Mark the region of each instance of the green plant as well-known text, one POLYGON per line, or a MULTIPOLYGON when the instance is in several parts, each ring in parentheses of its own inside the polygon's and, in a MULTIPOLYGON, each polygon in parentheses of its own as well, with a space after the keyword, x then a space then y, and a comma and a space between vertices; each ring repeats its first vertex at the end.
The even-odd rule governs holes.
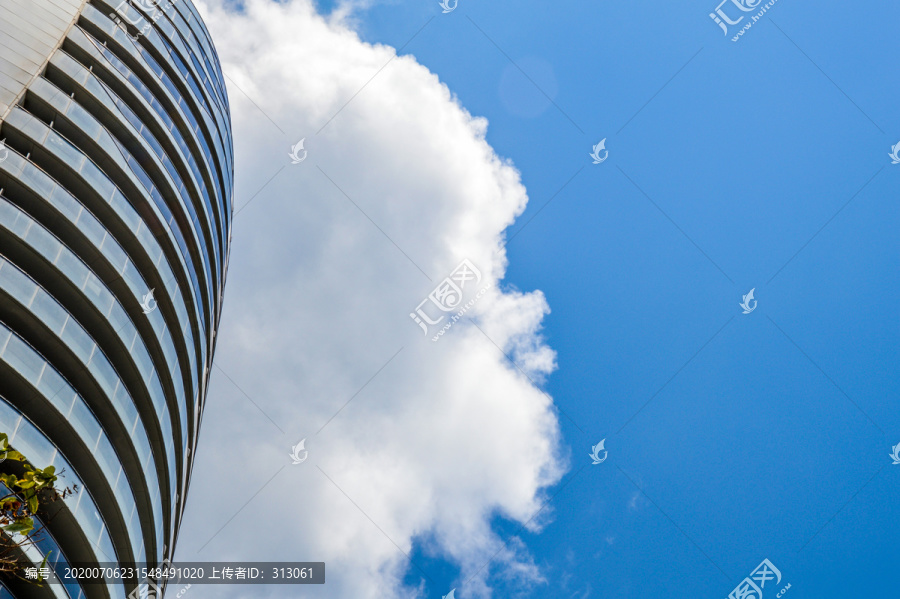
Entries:
POLYGON ((8 472, 0 473, 0 481, 6 488, 6 494, 0 498, 0 528, 5 534, 0 536, 0 571, 20 571, 22 564, 17 556, 25 545, 32 544, 44 526, 35 528, 35 517, 42 506, 77 492, 77 485, 72 489, 59 489, 55 487, 58 477, 53 466, 38 469, 29 463, 24 455, 19 452, 9 448, 8 435, 0 432, 0 465, 10 462, 18 463, 16 467, 7 470, 15 469, 17 473, 8 472), (15 534, 22 535, 21 539, 14 538, 15 534))

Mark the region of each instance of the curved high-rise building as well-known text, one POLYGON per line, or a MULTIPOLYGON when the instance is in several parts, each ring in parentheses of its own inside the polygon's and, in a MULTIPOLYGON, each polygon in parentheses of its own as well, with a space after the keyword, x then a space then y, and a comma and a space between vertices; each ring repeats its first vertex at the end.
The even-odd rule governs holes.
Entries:
MULTIPOLYGON (((37 467, 52 465, 65 472, 59 486, 78 486, 78 492, 40 513, 47 532, 31 551, 37 561, 49 552, 51 565, 79 562, 159 563, 172 557, 189 482, 222 305, 231 231, 233 162, 229 107, 223 76, 212 40, 191 0, 0 0, 0 432, 37 467)), ((98 586, 72 582, 40 588, 7 581, 0 589, 0 597, 126 597, 136 581, 109 581, 98 586)))

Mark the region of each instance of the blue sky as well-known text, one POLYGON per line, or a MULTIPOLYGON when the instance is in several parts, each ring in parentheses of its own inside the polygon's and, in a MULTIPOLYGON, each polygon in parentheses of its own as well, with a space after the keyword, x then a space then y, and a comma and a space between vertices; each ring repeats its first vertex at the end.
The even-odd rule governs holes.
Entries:
MULTIPOLYGON (((461 2, 445 15, 436 1, 365 3, 347 21, 319 19, 302 0, 284 3, 249 0, 241 13, 212 8, 208 20, 228 77, 235 129, 237 215, 219 344, 177 559, 326 560, 329 584, 303 591, 318 598, 441 597, 456 587, 456 598, 724 598, 766 558, 783 576, 765 586, 763 597, 796 597, 882 596, 900 582, 895 565, 900 471, 888 455, 900 441, 898 361, 898 165, 887 156, 900 139, 899 91, 892 63, 898 5, 779 0, 736 42, 722 31, 709 17, 717 2, 461 2), (482 331, 463 322, 437 344, 424 340, 406 315, 463 257, 480 266, 489 282, 503 271, 496 241, 524 198, 513 171, 495 160, 491 150, 514 166, 530 199, 505 234, 506 270, 499 293, 472 309, 482 331), (252 514, 285 514, 259 523, 250 538, 239 524, 252 514), (391 50, 358 44, 347 23, 367 42, 397 48, 410 59, 391 60, 391 50), (309 159, 290 165, 286 152, 302 138, 309 159), (291 465, 287 452, 303 438, 309 461, 291 465), (485 144, 459 106, 488 122, 485 144), (604 138, 608 159, 592 165, 591 148, 604 138), (608 458, 594 466, 590 448, 604 439, 608 458), (747 315, 738 304, 752 288, 757 307, 747 315), (525 372, 553 399, 534 390, 525 372), (235 491, 219 493, 224 478, 235 491), (496 348, 518 360, 514 368, 496 348)), ((219 587, 196 587, 197 599, 225 596, 219 587)), ((268 598, 294 597, 292 588, 259 590, 268 598)), ((742 13, 730 1, 721 8, 732 20, 742 13)))
MULTIPOLYGON (((707 17, 715 2, 475 2, 462 1, 446 16, 430 2, 377 5, 360 15, 362 39, 401 46, 431 17, 427 27, 403 49, 438 75, 471 113, 489 118, 488 142, 521 171, 531 202, 510 231, 509 256, 508 285, 544 291, 552 312, 544 321, 547 341, 558 353, 558 368, 545 385, 557 404, 572 466, 564 483, 550 489, 552 520, 541 533, 521 535, 548 581, 527 597, 724 597, 766 557, 779 568, 792 596, 876 596, 896 587, 897 475, 887 454, 900 439, 900 420, 893 410, 898 390, 898 291, 897 194, 900 165, 891 165, 887 154, 900 137, 897 82, 891 62, 900 7, 886 3, 779 1, 735 44, 707 17), (590 466, 589 447, 605 437, 609 460, 590 466), (605 137, 609 160, 594 166, 587 153, 605 137), (759 309, 745 316, 737 303, 753 287, 759 309)), ((420 545, 412 559, 431 575, 429 597, 443 594, 455 572, 420 545)), ((494 525, 506 537, 518 528, 499 518, 494 525)), ((516 596, 499 575, 497 596, 516 596)), ((415 585, 421 576, 414 567, 406 579, 415 585)))

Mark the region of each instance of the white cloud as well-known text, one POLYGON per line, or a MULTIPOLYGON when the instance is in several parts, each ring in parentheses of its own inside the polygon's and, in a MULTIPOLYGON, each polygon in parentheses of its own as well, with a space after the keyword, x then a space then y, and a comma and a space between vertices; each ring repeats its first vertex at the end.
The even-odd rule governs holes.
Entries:
MULTIPOLYGON (((521 542, 506 546, 490 525, 496 515, 527 523, 546 499, 543 489, 559 480, 566 466, 553 402, 505 358, 497 346, 511 355, 531 379, 539 382, 555 368, 555 354, 540 338, 541 321, 549 309, 542 293, 504 290, 505 257, 502 233, 522 211, 528 198, 517 171, 485 142, 486 120, 470 116, 438 78, 410 56, 396 57, 392 47, 362 43, 343 19, 319 17, 309 0, 284 3, 250 0, 239 15, 214 2, 203 10, 228 75, 258 106, 231 84, 238 209, 284 165, 284 169, 235 219, 230 269, 216 363, 275 421, 274 425, 214 369, 177 560, 326 561, 328 584, 304 589, 304 596, 344 598, 415 597, 421 589, 403 584, 407 571, 421 575, 399 550, 410 553, 416 541, 423 552, 459 564, 459 577, 445 580, 424 568, 436 586, 457 587, 457 597, 489 597, 488 572, 524 585, 541 584, 542 577, 521 542), (463 318, 436 343, 423 335, 408 313, 466 257, 484 274, 478 287, 493 285, 469 311, 482 330, 463 318), (288 148, 305 136, 308 159, 299 165, 289 165, 288 148), (307 462, 290 466, 289 448, 306 437, 307 462), (391 62, 318 134, 319 129, 387 62, 391 62), (253 499, 200 553, 196 551, 259 490, 253 499), (481 567, 499 551, 490 569, 481 567)), ((191 597, 296 597, 293 586, 255 588, 194 585, 191 597)), ((550 517, 544 512, 527 525, 535 530, 550 517)))

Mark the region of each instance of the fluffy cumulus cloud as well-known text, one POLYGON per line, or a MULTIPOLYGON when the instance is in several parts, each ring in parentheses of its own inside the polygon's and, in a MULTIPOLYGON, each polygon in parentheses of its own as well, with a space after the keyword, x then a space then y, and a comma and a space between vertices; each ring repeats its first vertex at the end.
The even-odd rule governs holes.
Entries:
MULTIPOLYGON (((237 13, 225 1, 201 6, 230 80, 236 159, 236 215, 225 305, 214 370, 177 557, 181 560, 325 561, 329 583, 303 589, 303 597, 368 598, 423 596, 424 583, 462 598, 491 596, 491 580, 512 580, 523 586, 542 584, 541 573, 517 538, 508 543, 494 528, 498 517, 536 529, 548 521, 546 512, 532 519, 564 472, 557 413, 550 398, 536 387, 555 367, 555 353, 541 340, 541 322, 550 309, 540 291, 519 292, 504 282, 503 232, 524 209, 528 198, 517 171, 485 142, 486 120, 470 115, 436 76, 409 55, 397 57, 393 47, 363 43, 343 16, 321 17, 310 0, 248 0, 237 13), (466 258, 481 274, 463 287, 467 313, 434 342, 433 337, 452 314, 424 333, 409 315, 466 258), (295 466, 288 454, 304 438, 308 459, 295 466), (307 159, 293 165, 287 152, 302 138, 307 159), (453 566, 429 570, 435 559, 453 566)), ((296 597, 294 587, 194 586, 193 597, 296 597)), ((421 309, 431 320, 442 314, 430 300, 421 309)))

